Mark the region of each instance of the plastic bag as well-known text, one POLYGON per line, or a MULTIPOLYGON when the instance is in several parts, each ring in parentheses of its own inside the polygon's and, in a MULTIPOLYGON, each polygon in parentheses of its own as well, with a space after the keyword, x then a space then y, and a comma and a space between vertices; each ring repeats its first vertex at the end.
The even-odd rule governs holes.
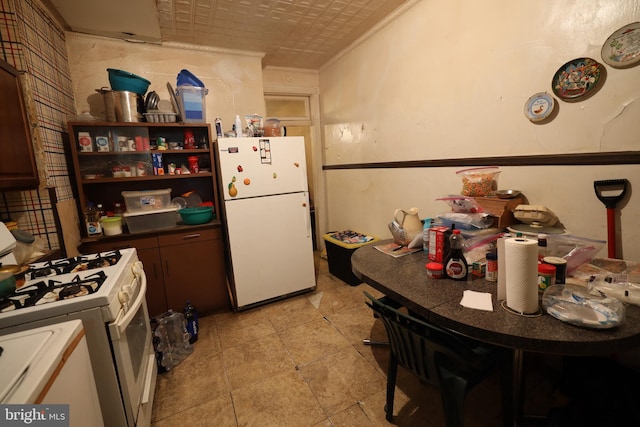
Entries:
POLYGON ((542 299, 542 306, 550 315, 562 321, 578 326, 600 329, 612 328, 624 322, 625 312, 624 306, 618 299, 599 296, 590 295, 588 289, 583 286, 568 285, 552 285, 545 290, 542 299))
POLYGON ((437 215, 438 223, 441 225, 450 226, 455 223, 456 228, 463 230, 481 229, 490 228, 493 223, 493 219, 491 215, 484 213, 466 213, 446 212, 437 215))
POLYGON ((547 236, 547 251, 549 256, 554 256, 563 258, 567 260, 567 274, 571 274, 578 267, 592 260, 600 251, 606 245, 606 241, 586 238, 577 236, 567 235, 553 235, 551 234, 547 236))
POLYGON ((634 278, 630 275, 626 274, 601 274, 592 276, 589 282, 588 287, 592 294, 596 294, 617 299, 621 301, 635 305, 640 306, 640 283, 634 282, 634 278))
POLYGON ((497 166, 490 167, 481 167, 464 169, 456 172, 457 175, 461 176, 463 184, 461 194, 467 196, 480 197, 493 195, 497 189, 497 184, 498 174, 501 172, 497 166))
POLYGON ((461 213, 479 213, 484 212, 483 207, 474 199, 470 197, 463 196, 457 195, 450 195, 442 197, 435 199, 438 201, 443 201, 447 203, 450 207, 452 212, 461 213))

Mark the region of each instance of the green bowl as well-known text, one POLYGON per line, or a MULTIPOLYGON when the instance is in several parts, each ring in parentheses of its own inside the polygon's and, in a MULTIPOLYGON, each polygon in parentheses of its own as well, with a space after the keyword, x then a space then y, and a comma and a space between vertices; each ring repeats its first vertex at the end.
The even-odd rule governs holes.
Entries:
POLYGON ((126 91, 133 92, 139 95, 145 95, 146 92, 151 82, 135 74, 125 71, 116 69, 108 68, 108 77, 112 90, 117 91, 126 91))
POLYGON ((199 207, 189 207, 182 209, 178 211, 181 216, 183 222, 188 225, 194 225, 203 224, 208 222, 212 219, 213 213, 213 208, 206 206, 199 207))

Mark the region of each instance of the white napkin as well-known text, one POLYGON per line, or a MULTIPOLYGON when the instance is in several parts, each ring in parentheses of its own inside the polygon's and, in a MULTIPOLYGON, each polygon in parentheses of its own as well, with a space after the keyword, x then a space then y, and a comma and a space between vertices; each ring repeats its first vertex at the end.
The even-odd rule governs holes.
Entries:
POLYGON ((488 311, 493 311, 492 299, 492 295, 489 293, 478 292, 469 290, 465 290, 460 304, 466 307, 471 308, 488 311))

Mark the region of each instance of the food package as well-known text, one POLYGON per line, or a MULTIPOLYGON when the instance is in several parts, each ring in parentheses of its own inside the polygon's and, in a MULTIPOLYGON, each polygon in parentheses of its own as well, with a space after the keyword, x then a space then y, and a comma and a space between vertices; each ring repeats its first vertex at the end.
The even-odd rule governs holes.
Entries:
POLYGON ((499 173, 501 172, 497 166, 493 166, 489 167, 482 167, 470 168, 457 171, 456 174, 462 178, 462 189, 461 194, 465 196, 478 197, 493 195, 497 189, 497 182, 499 173))

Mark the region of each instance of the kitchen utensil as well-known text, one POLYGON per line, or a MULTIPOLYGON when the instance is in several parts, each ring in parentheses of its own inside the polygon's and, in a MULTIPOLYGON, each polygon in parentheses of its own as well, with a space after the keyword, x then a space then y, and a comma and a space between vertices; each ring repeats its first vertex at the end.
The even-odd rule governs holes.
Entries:
POLYGON ((154 91, 152 91, 147 94, 145 101, 145 109, 146 111, 158 109, 158 105, 160 98, 158 94, 154 91))
POLYGON ((422 233, 423 227, 418 215, 418 208, 413 207, 407 210, 400 209, 396 209, 394 213, 394 218, 399 225, 405 230, 410 240, 412 240, 416 233, 422 233))
POLYGON ((597 198, 607 207, 607 226, 608 258, 616 258, 616 237, 615 214, 615 209, 618 203, 625 197, 629 183, 627 179, 612 179, 606 180, 594 181, 594 188, 597 198), (618 194, 611 194, 611 191, 618 191, 618 194), (604 194, 606 191, 607 195, 604 194))
POLYGON ((606 70, 604 66, 591 58, 579 58, 568 62, 561 66, 555 74, 552 80, 552 89, 555 95, 564 101, 571 102, 586 99, 586 97, 593 95, 600 87, 604 81, 606 70))
POLYGON ((175 93, 172 86, 168 81, 167 83, 167 88, 169 92, 170 96, 170 99, 174 110, 178 115, 177 120, 179 121, 183 121, 184 119, 184 113, 181 109, 175 93))
POLYGON ((111 122, 115 122, 116 120, 115 106, 116 102, 116 92, 104 87, 100 89, 95 90, 102 95, 105 107, 105 115, 106 121, 111 122))
POLYGON ((640 45, 637 41, 640 34, 640 22, 635 22, 624 26, 616 31, 606 40, 601 49, 601 56, 603 61, 607 64, 615 68, 627 68, 637 65, 640 61, 640 45))
POLYGON ((108 68, 109 81, 113 90, 118 91, 129 91, 141 95, 145 94, 151 82, 141 77, 126 71, 116 69, 108 68))
POLYGON ((213 215, 212 212, 212 208, 210 207, 198 206, 200 207, 189 207, 182 209, 178 211, 184 223, 190 225, 204 224, 210 221, 213 215))

